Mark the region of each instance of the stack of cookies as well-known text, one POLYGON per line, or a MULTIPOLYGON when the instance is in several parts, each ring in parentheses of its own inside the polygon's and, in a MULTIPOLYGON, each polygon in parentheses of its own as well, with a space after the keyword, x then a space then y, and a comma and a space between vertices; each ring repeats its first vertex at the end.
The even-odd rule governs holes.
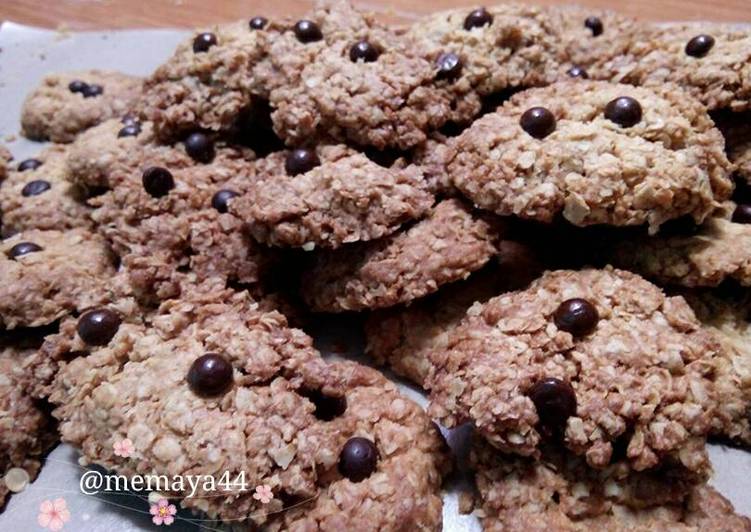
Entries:
POLYGON ((123 475, 245 475, 251 487, 262 486, 272 495, 259 497, 242 485, 228 491, 168 492, 162 495, 206 518, 270 530, 441 530, 442 486, 455 461, 438 428, 473 425, 469 462, 475 486, 462 497, 462 510, 475 512, 485 530, 751 530, 751 522, 709 485, 708 438, 751 447, 751 30, 719 25, 654 26, 610 13, 571 7, 540 8, 515 4, 435 13, 407 27, 389 27, 341 0, 320 0, 302 21, 259 17, 197 31, 147 79, 102 70, 53 74, 30 93, 22 110, 22 131, 29 139, 53 141, 34 158, 17 162, 1 151, 0 363, 6 370, 0 386, 0 496, 22 489, 37 474, 46 453, 58 439, 78 449, 82 461, 123 475), (323 358, 310 335, 336 320, 361 326, 371 360, 424 389, 430 398, 426 412, 375 368, 323 358))

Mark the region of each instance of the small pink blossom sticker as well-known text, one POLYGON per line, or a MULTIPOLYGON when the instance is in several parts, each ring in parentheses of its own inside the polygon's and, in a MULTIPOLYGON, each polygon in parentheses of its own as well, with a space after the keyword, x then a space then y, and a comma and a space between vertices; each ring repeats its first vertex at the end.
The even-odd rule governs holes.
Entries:
POLYGON ((37 521, 39 525, 54 532, 60 531, 64 526, 65 523, 69 521, 71 516, 67 506, 66 501, 62 498, 58 498, 53 501, 47 500, 43 501, 40 505, 39 513, 37 521))
POLYGON ((274 496, 270 487, 264 484, 256 487, 255 492, 253 495, 253 498, 259 501, 263 504, 268 504, 273 500, 274 496))
POLYGON ((133 453, 135 449, 133 444, 130 439, 127 438, 119 441, 116 441, 113 445, 114 454, 123 458, 127 458, 133 453))
POLYGON ((169 503, 168 499, 160 499, 158 502, 150 507, 150 512, 152 516, 152 522, 159 526, 163 524, 169 526, 174 522, 174 516, 177 512, 175 505, 169 503))

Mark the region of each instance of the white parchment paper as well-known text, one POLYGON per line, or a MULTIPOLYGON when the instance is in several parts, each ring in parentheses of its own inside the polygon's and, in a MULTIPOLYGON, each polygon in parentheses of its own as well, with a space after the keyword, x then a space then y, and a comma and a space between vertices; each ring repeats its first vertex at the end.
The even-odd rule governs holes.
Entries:
MULTIPOLYGON (((0 28, 0 141, 10 148, 17 160, 34 155, 43 145, 25 140, 19 134, 20 110, 25 94, 49 72, 95 68, 120 70, 127 73, 146 75, 167 58, 186 32, 173 30, 146 30, 75 33, 67 34, 27 27, 6 22, 0 28)), ((85 469, 78 465, 78 453, 68 445, 59 445, 48 457, 37 480, 22 492, 13 496, 0 517, 0 531, 23 531, 42 530, 36 521, 42 501, 63 497, 72 516, 62 530, 100 532, 153 530, 146 493, 84 495, 79 489, 79 479, 85 469)), ((738 512, 751 516, 751 453, 712 444, 710 451, 715 470, 712 482, 735 506, 738 512)), ((460 471, 448 483, 444 498, 444 530, 452 532, 480 532, 480 526, 475 517, 459 515, 457 494, 462 485, 466 485, 466 479, 460 471)), ((352 334, 348 324, 332 322, 324 325, 316 342, 324 353, 341 350, 329 348, 345 341, 350 350, 344 356, 361 360, 362 345, 352 334)), ((226 527, 180 510, 175 523, 168 528, 177 531, 220 530, 226 527)), ((459 429, 447 435, 449 442, 461 456, 468 431, 459 429)), ((425 405, 425 397, 419 390, 402 383, 405 394, 425 405)))

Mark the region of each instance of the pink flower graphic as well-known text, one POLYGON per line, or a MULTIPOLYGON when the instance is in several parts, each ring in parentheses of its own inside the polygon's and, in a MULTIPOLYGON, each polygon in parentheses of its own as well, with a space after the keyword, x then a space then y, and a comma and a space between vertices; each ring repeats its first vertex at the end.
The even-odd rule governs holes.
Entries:
POLYGON ((39 525, 54 532, 60 531, 63 527, 65 523, 69 521, 71 516, 66 504, 66 502, 63 498, 59 498, 52 501, 46 500, 41 503, 39 513, 37 520, 39 525))
POLYGON ((169 504, 168 499, 160 499, 158 502, 150 507, 150 512, 152 516, 152 520, 154 524, 159 525, 163 524, 169 526, 174 522, 174 516, 177 512, 175 505, 169 504))
POLYGON ((270 486, 264 484, 256 487, 255 492, 253 495, 253 498, 260 501, 263 504, 269 504, 274 497, 270 486))
POLYGON ((133 444, 130 439, 127 438, 120 441, 116 441, 113 445, 114 454, 123 458, 127 458, 133 453, 135 449, 133 444))

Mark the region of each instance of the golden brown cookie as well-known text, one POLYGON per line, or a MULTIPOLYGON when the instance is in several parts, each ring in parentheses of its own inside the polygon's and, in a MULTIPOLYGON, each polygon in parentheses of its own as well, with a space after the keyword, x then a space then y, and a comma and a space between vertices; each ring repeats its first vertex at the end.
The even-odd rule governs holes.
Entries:
POLYGON ((113 71, 87 70, 86 71, 52 74, 45 77, 37 88, 28 95, 23 105, 21 123, 23 135, 33 140, 47 140, 60 143, 69 143, 81 132, 110 118, 123 116, 133 108, 141 92, 141 79, 136 77, 113 71))
POLYGON ((447 165, 449 177, 457 188, 479 206, 497 213, 548 222, 559 214, 574 225, 608 224, 621 226, 648 224, 653 232, 665 221, 685 215, 702 220, 730 195, 733 186, 729 176, 731 166, 724 153, 722 136, 701 104, 676 88, 649 89, 579 80, 519 93, 497 111, 482 117, 453 141, 453 154, 447 165))
POLYGON ((613 269, 548 272, 524 290, 502 295, 472 307, 461 324, 451 333, 446 349, 430 353, 434 371, 428 383, 431 393, 430 413, 450 427, 472 420, 478 432, 501 450, 526 456, 539 456, 539 448, 545 439, 558 436, 576 455, 584 455, 589 466, 603 469, 611 463, 616 445, 626 446, 625 460, 638 472, 672 461, 699 476, 707 475, 709 466, 704 444, 718 405, 713 370, 722 353, 722 344, 704 329, 681 297, 666 297, 660 289, 633 274, 613 269))

